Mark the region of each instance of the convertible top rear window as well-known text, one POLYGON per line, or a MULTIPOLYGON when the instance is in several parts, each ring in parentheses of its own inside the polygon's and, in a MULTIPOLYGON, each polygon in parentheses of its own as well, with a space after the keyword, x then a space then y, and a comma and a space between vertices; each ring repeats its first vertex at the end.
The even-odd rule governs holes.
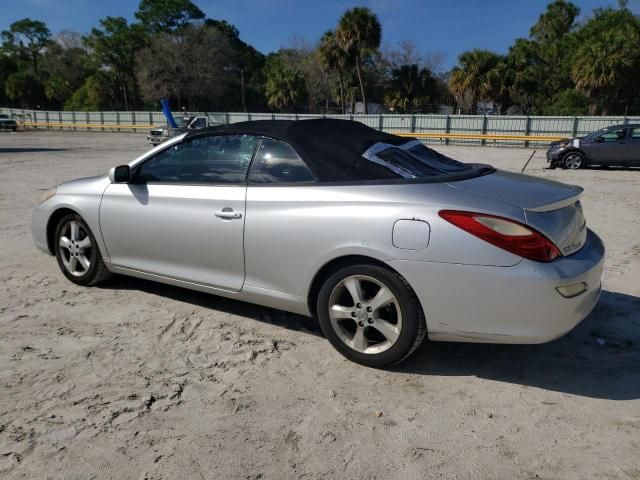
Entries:
POLYGON ((395 174, 396 178, 403 178, 416 179, 434 177, 469 172, 473 172, 474 167, 452 159, 425 146, 422 142, 415 140, 399 145, 390 145, 382 143, 378 143, 369 148, 363 155, 363 157, 377 164, 384 166, 395 174))

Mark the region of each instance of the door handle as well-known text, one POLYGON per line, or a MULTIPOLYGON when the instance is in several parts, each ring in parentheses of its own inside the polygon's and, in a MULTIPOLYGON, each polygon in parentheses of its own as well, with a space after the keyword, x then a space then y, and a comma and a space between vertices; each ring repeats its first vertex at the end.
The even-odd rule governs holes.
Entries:
POLYGON ((243 213, 234 211, 230 208, 227 207, 223 209, 215 212, 215 216, 224 219, 238 219, 242 218, 242 214, 243 213))

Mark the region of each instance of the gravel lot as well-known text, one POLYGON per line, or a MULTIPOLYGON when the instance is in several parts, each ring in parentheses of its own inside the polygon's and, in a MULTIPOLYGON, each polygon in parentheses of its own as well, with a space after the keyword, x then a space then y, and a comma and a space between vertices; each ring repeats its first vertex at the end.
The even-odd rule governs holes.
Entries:
MULTIPOLYGON (((601 235, 607 247, 602 299, 595 312, 568 336, 546 345, 520 346, 426 343, 412 359, 393 371, 371 370, 346 361, 325 341, 313 319, 121 276, 98 288, 78 288, 64 279, 53 258, 37 252, 30 237, 30 212, 41 190, 69 179, 101 173, 147 150, 143 135, 59 132, 1 133, 0 141, 0 478, 236 479, 328 478, 351 479, 495 478, 516 479, 640 478, 640 170, 544 171, 544 152, 539 151, 526 173, 585 186, 583 202, 589 226, 601 235)), ((519 148, 442 147, 438 149, 463 160, 490 163, 502 169, 519 170, 532 151, 519 148)))

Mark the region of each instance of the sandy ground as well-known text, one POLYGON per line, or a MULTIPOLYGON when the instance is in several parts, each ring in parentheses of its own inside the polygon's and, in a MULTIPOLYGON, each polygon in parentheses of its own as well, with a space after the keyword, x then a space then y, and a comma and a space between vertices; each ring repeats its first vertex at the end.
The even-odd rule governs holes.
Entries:
MULTIPOLYGON (((172 287, 120 277, 99 288, 77 288, 62 277, 54 260, 33 248, 30 232, 30 212, 41 190, 65 180, 100 173, 148 149, 142 135, 69 133, 0 133, 0 478, 264 479, 301 478, 371 479, 478 478, 530 479, 640 478, 640 170, 543 171, 544 152, 538 152, 526 172, 585 186, 583 202, 589 225, 602 236, 608 248, 601 303, 589 318, 566 337, 544 346, 520 346, 426 343, 415 356, 394 371, 375 371, 346 361, 333 350, 311 319, 172 287)), ((490 163, 503 169, 518 170, 532 151, 518 148, 438 147, 463 160, 490 163)))

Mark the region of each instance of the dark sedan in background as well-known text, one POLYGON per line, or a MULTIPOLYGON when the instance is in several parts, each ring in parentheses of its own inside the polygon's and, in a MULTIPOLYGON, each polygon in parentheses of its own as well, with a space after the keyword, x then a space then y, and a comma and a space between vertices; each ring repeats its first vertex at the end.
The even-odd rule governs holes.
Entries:
POLYGON ((576 169, 588 166, 620 166, 625 167, 640 166, 640 124, 628 124, 607 127, 583 137, 571 138, 553 142, 547 152, 547 158, 550 168, 559 167, 563 168, 576 169))
POLYGON ((3 129, 8 129, 13 131, 17 131, 17 124, 16 120, 11 117, 7 114, 0 114, 0 129, 5 130, 3 129))

